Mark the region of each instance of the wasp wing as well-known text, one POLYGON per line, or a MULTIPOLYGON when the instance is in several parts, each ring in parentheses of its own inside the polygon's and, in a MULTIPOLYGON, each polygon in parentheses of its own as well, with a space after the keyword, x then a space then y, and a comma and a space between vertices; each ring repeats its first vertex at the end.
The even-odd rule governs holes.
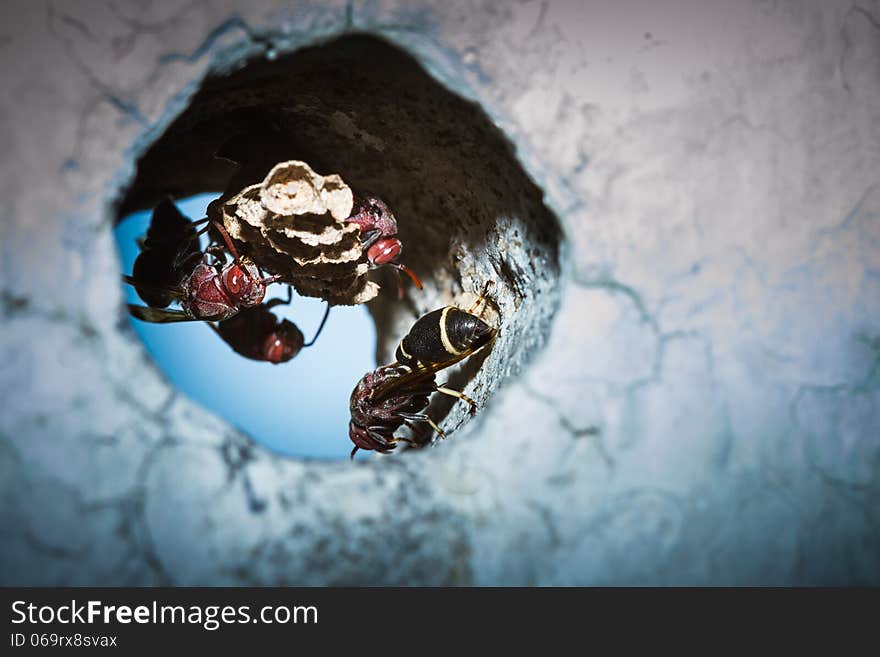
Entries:
POLYGON ((166 197, 155 206, 144 241, 145 248, 174 249, 186 247, 187 243, 197 237, 197 232, 194 223, 180 211, 173 202, 170 197, 166 197))
POLYGON ((136 290, 142 290, 156 294, 168 296, 173 299, 180 300, 186 297, 184 290, 179 287, 165 286, 146 283, 128 275, 121 275, 124 282, 136 288, 136 290))
POLYGON ((191 317, 181 310, 163 309, 154 308, 132 304, 128 304, 129 313, 134 317, 143 321, 153 323, 168 323, 179 322, 202 321, 191 317))
MULTIPOLYGON (((455 364, 471 354, 464 353, 445 361, 426 364, 418 364, 416 368, 410 372, 405 372, 399 376, 384 382, 375 389, 373 397, 376 401, 384 400, 399 392, 413 394, 432 391, 436 373, 455 364)), ((403 368, 408 366, 397 366, 403 368)))
MULTIPOLYGON (((418 363, 411 372, 405 372, 400 376, 390 380, 376 387, 374 394, 374 399, 380 401, 388 398, 398 391, 413 394, 426 391, 429 387, 433 387, 436 373, 453 365, 479 352, 491 347, 494 343, 495 337, 493 336, 492 340, 479 348, 472 351, 466 351, 445 361, 433 363, 418 363)), ((407 368, 409 367, 395 363, 398 368, 407 368)))

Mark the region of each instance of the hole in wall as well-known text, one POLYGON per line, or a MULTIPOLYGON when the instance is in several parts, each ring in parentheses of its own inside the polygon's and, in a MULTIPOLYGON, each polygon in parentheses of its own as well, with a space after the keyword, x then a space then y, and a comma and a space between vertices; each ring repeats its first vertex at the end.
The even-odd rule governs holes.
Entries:
MULTIPOLYGON (((404 250, 401 261, 413 269, 425 284, 423 292, 407 285, 405 299, 398 299, 392 272, 376 269, 375 276, 384 289, 367 307, 376 331, 368 351, 371 363, 344 383, 345 393, 332 403, 346 409, 328 444, 347 437, 347 396, 360 377, 377 363, 391 362, 398 341, 421 314, 451 303, 466 308, 486 280, 495 280, 493 323, 501 330, 493 349, 441 375, 438 380, 463 390, 485 409, 493 390, 508 376, 517 372, 545 339, 558 298, 560 226, 544 204, 542 192, 520 165, 510 142, 478 105, 462 98, 434 80, 414 58, 398 48, 370 35, 351 35, 269 60, 258 57, 243 63, 232 72, 207 77, 186 108, 138 160, 135 176, 119 197, 117 219, 151 208, 167 195, 180 199, 218 190, 259 181, 274 163, 287 158, 306 161, 320 174, 338 173, 356 192, 371 193, 385 200, 396 216, 404 250), (261 170, 249 181, 240 180, 242 171, 214 154, 233 136, 265 135, 267 125, 282 138, 275 141, 261 170)), ((429 412, 450 433, 470 420, 463 404, 436 394, 429 412)), ((337 330, 349 336, 352 350, 364 342, 362 326, 345 327, 334 309, 325 330, 337 330)), ((337 358, 322 336, 312 353, 337 358)), ((238 424, 257 441, 266 443, 257 427, 238 424)), ((296 360, 282 365, 254 364, 261 369, 296 368, 296 360)))

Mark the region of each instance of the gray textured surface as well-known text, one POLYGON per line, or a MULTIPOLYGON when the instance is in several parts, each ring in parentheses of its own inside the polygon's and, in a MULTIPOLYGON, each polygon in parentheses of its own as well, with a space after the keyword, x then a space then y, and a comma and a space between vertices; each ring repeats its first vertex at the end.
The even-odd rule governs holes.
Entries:
POLYGON ((563 3, 280 3, 4 3, 0 32, 2 157, 0 412, 0 579, 4 583, 394 583, 407 584, 880 583, 880 427, 877 372, 880 361, 880 36, 877 2, 692 2, 563 3), (281 51, 355 27, 383 35, 414 53, 440 81, 480 102, 517 146, 523 165, 543 187, 568 236, 561 304, 549 342, 525 373, 496 392, 489 408, 438 449, 362 465, 303 463, 274 459, 167 388, 121 321, 118 269, 107 202, 132 171, 132 158, 181 107, 210 63, 272 46, 281 51))

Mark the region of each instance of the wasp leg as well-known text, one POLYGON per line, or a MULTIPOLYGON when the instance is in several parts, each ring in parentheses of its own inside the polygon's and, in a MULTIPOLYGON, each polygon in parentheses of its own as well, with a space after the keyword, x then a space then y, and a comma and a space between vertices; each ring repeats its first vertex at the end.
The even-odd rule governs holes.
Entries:
POLYGON ((419 437, 419 441, 409 440, 411 439, 400 438, 404 441, 415 447, 422 447, 430 442, 431 438, 431 435, 427 435, 412 422, 405 419, 404 424, 412 430, 415 435, 419 437))
MULTIPOLYGON (((199 230, 194 232, 191 236, 187 238, 184 244, 188 244, 192 241, 199 238, 202 235, 208 232, 210 227, 209 226, 205 226, 199 230)), ((194 225, 201 223, 201 222, 193 222, 194 225)))
POLYGON ((433 421, 433 419, 426 415, 425 420, 438 434, 441 438, 445 439, 446 435, 444 431, 433 421))
MULTIPOLYGON (((208 253, 217 257, 220 259, 218 254, 223 255, 225 252, 226 248, 224 245, 216 244, 211 244, 205 248, 205 253, 208 253)), ((221 259, 225 261, 225 258, 221 259)))
POLYGON ((441 438, 445 438, 446 436, 445 432, 435 423, 431 417, 424 413, 400 413, 401 417, 405 418, 405 420, 420 421, 428 423, 441 438))
POLYGON ((488 300, 488 294, 489 290, 494 284, 494 280, 490 280, 485 283, 483 290, 480 295, 467 311, 470 314, 474 314, 473 313, 480 304, 488 300))
POLYGON ((408 438, 395 436, 395 440, 402 442, 404 442, 413 447, 420 448, 429 440, 424 438, 424 434, 413 424, 406 420, 404 420, 404 424, 410 428, 421 439, 421 442, 408 438))
POLYGON ((367 428, 368 435, 379 443, 385 447, 389 448, 393 448, 396 441, 393 436, 389 439, 387 439, 379 433, 378 433, 374 427, 367 428))
POLYGON ((441 386, 437 386, 435 389, 436 391, 462 400, 469 404, 470 408, 470 415, 475 415, 477 408, 477 404, 470 398, 461 392, 441 386))
MULTIPOLYGON (((199 238, 209 230, 207 226, 198 231, 195 231, 180 243, 178 252, 174 258, 174 267, 178 267, 182 265, 185 260, 192 257, 192 253, 188 251, 187 246, 194 241, 199 242, 199 238)), ((204 252, 206 254, 211 254, 217 257, 215 250, 211 247, 214 245, 209 245, 204 252)), ((143 249, 142 244, 140 249, 143 249)))
POLYGON ((205 226, 200 229, 192 234, 187 240, 187 244, 192 241, 197 239, 208 232, 211 226, 205 226))
POLYGON ((384 427, 371 427, 367 429, 368 435, 378 444, 372 448, 377 452, 385 454, 393 451, 397 444, 398 440, 396 437, 392 436, 387 439, 379 433, 378 434, 377 429, 381 430, 384 427))
POLYGON ((362 250, 367 250, 371 246, 381 237, 381 233, 378 229, 374 229, 366 232, 362 234, 361 239, 362 250))

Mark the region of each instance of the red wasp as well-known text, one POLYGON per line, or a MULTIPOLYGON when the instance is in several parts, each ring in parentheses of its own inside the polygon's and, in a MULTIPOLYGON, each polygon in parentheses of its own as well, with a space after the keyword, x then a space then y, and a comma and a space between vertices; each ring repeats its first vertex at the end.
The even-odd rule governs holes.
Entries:
POLYGON ((130 305, 129 309, 132 315, 144 321, 161 323, 183 321, 220 321, 230 318, 243 309, 259 305, 265 296, 266 286, 277 280, 277 275, 263 278, 257 266, 248 258, 240 257, 227 232, 219 222, 210 222, 206 228, 197 232, 194 225, 208 221, 190 222, 168 201, 163 201, 154 211, 141 253, 135 263, 132 276, 122 276, 125 281, 133 286, 149 307, 130 305), (197 237, 208 229, 214 229, 221 237, 233 259, 229 264, 211 263, 211 255, 222 252, 223 248, 218 245, 211 246, 204 252, 199 251, 197 237), (181 310, 165 309, 174 299, 180 302, 181 310))
POLYGON ((400 441, 416 444, 410 439, 394 436, 395 432, 404 424, 417 431, 412 422, 426 422, 442 437, 444 432, 425 411, 432 393, 437 392, 458 398, 469 404, 471 414, 476 413, 476 403, 461 392, 436 384, 436 373, 464 359, 493 342, 497 335, 497 330, 472 313, 482 301, 486 300, 491 280, 486 285, 481 295, 467 312, 450 305, 420 317, 401 341, 396 352, 396 362, 369 372, 359 381, 351 394, 349 436, 355 446, 351 453, 351 459, 359 449, 374 450, 384 453, 392 451, 400 441))
POLYGON ((211 325, 220 338, 224 340, 235 352, 249 359, 276 364, 289 361, 297 355, 302 348, 311 346, 318 338, 326 322, 330 308, 329 303, 315 335, 309 343, 304 342, 303 333, 294 323, 286 319, 279 320, 269 309, 280 304, 290 304, 292 297, 292 289, 288 287, 288 300, 274 299, 251 308, 246 308, 233 317, 211 325))
POLYGON ((372 196, 357 197, 356 195, 351 215, 345 221, 357 224, 361 233, 362 245, 367 251, 367 257, 372 267, 389 266, 394 267, 398 273, 398 297, 403 298, 403 287, 399 272, 405 272, 419 289, 423 289, 422 283, 414 273, 403 264, 396 262, 402 251, 403 244, 396 236, 398 231, 396 219, 390 209, 382 200, 372 196))

